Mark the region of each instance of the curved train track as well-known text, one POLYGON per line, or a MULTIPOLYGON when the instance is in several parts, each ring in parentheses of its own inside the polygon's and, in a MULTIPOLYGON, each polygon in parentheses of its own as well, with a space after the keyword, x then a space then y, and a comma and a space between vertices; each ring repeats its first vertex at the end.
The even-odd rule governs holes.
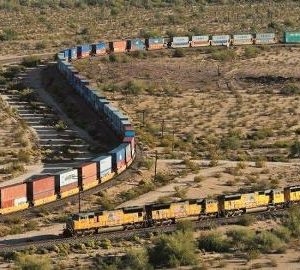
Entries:
MULTIPOLYGON (((166 227, 156 227, 137 229, 130 231, 106 232, 99 235, 87 236, 79 238, 71 238, 63 239, 59 237, 55 239, 47 241, 40 241, 23 244, 19 244, 9 247, 4 247, 0 249, 3 251, 7 251, 11 249, 17 250, 18 249, 22 249, 34 244, 36 246, 43 247, 53 245, 59 243, 70 243, 83 240, 98 239, 96 240, 107 238, 111 239, 120 238, 127 238, 136 235, 144 235, 153 232, 166 232, 176 230, 176 225, 171 225, 166 227)), ((76 194, 71 196, 43 205, 8 214, 0 216, 0 222, 4 222, 7 217, 14 217, 14 216, 30 218, 35 216, 41 208, 46 209, 56 209, 66 204, 66 202, 74 202, 78 201, 78 194, 76 194)), ((131 174, 132 169, 134 169, 140 156, 137 150, 137 156, 131 168, 107 182, 105 182, 93 188, 83 191, 80 193, 84 196, 90 195, 106 189, 116 184, 122 176, 131 174)), ((214 220, 210 219, 195 223, 197 228, 208 228, 212 222, 218 225, 231 224, 236 223, 239 217, 231 217, 229 218, 219 218, 214 220)), ((60 64, 64 61, 72 60, 72 49, 68 49, 60 53, 58 58, 60 64), (67 51, 68 57, 66 54, 67 51)), ((13 63, 18 63, 22 61, 23 57, 14 57, 16 58, 4 59, 0 59, 0 63, 6 64, 13 63)), ((299 47, 299 44, 286 44, 279 43, 275 44, 267 44, 271 47, 299 47)), ((250 214, 259 217, 274 216, 268 212, 263 212, 261 213, 256 213, 250 214)), ((69 82, 68 74, 62 70, 62 66, 59 66, 60 70, 63 72, 69 82)), ((276 215, 280 214, 281 215, 287 211, 285 210, 276 211, 276 215)), ((54 54, 50 53, 41 56, 49 57, 54 54)), ((81 58, 86 56, 76 57, 73 59, 81 58)), ((91 55, 89 51, 88 56, 91 55)), ((79 83, 81 85, 81 79, 79 83)))

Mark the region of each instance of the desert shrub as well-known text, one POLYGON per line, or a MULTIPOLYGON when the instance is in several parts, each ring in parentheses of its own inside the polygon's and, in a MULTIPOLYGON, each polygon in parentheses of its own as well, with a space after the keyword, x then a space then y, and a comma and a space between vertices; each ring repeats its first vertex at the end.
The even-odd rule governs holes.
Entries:
POLYGON ((28 67, 35 67, 41 63, 41 61, 39 57, 37 56, 27 56, 29 57, 24 57, 22 63, 23 66, 28 67))
POLYGON ((156 176, 156 180, 155 178, 156 182, 157 182, 163 185, 168 183, 170 182, 172 178, 171 175, 165 173, 159 172, 158 172, 156 176))
POLYGON ((128 250, 122 260, 123 269, 142 270, 153 269, 153 267, 151 267, 148 261, 148 255, 146 250, 144 249, 132 249, 128 250))
POLYGON ((239 219, 238 224, 244 226, 249 226, 255 222, 256 220, 254 216, 250 215, 243 215, 245 216, 241 216, 239 219))
POLYGON ((283 248, 284 244, 282 240, 280 239, 274 234, 268 231, 264 231, 257 235, 257 236, 255 240, 255 243, 259 248, 262 252, 266 252, 267 253, 281 250, 283 248))
POLYGON ((294 158, 299 157, 300 157, 300 142, 297 140, 293 142, 290 147, 290 156, 294 158))
POLYGON ((259 53, 260 52, 259 48, 251 46, 252 47, 246 47, 244 52, 244 56, 247 58, 252 58, 256 57, 259 53))
POLYGON ((131 80, 125 85, 124 92, 125 93, 134 95, 138 95, 140 94, 144 91, 146 87, 144 82, 139 80, 131 80))
POLYGON ((173 57, 180 58, 184 57, 185 56, 184 51, 182 48, 177 48, 174 50, 173 57))
POLYGON ((110 249, 112 246, 111 241, 108 239, 103 239, 100 244, 100 246, 104 249, 110 249))
POLYGON ((296 95, 300 94, 300 89, 297 85, 293 84, 287 84, 287 85, 280 89, 280 94, 287 96, 296 95))
POLYGON ((157 238, 153 241, 154 246, 148 249, 150 263, 155 266, 178 267, 178 266, 191 265, 195 264, 197 261, 196 252, 196 248, 192 233, 188 232, 178 231, 170 235, 162 235, 157 238))
POLYGON ((52 269, 51 262, 49 258, 50 257, 45 256, 31 255, 25 255, 19 254, 21 255, 18 255, 16 260, 16 264, 19 269, 26 270, 47 270, 52 269))
POLYGON ((287 218, 286 218, 284 222, 284 226, 288 228, 293 236, 295 237, 299 237, 300 233, 300 214, 299 207, 294 207, 289 210, 289 213, 287 218))
POLYGON ((104 194, 102 197, 97 199, 97 203, 101 205, 102 208, 106 210, 110 210, 114 209, 115 205, 115 202, 106 195, 104 194))
POLYGON ((24 149, 20 149, 18 153, 18 160, 21 162, 28 163, 30 160, 31 159, 31 155, 29 151, 24 149))
POLYGON ((204 179, 205 178, 201 175, 196 175, 194 178, 194 182, 198 183, 203 181, 204 179))
POLYGON ((236 58, 236 53, 232 50, 217 50, 213 52, 212 51, 211 57, 212 59, 220 61, 230 61, 236 58))
POLYGON ((189 220, 182 220, 178 222, 176 226, 177 228, 177 230, 185 232, 190 232, 194 230, 194 223, 189 220))
POLYGON ((235 150, 239 148, 240 148, 241 144, 240 139, 239 137, 234 135, 230 135, 230 136, 223 137, 220 142, 220 146, 222 149, 229 150, 235 150))
POLYGON ((34 230, 38 228, 38 222, 34 220, 31 220, 27 222, 24 224, 24 227, 28 230, 34 230))
POLYGON ((286 227, 282 226, 280 226, 278 227, 273 230, 273 234, 277 236, 277 237, 285 242, 289 242, 291 238, 291 234, 290 230, 286 227))
POLYGON ((221 234, 220 233, 210 232, 211 233, 204 234, 199 238, 199 242, 198 245, 199 249, 202 249, 206 251, 224 252, 228 252, 230 247, 230 243, 229 243, 228 239, 221 234))
POLYGON ((9 29, 4 29, 2 34, 0 34, 0 41, 8 41, 15 40, 17 37, 17 32, 15 30, 8 28, 9 29))
POLYGON ((155 161, 151 158, 144 158, 141 162, 140 166, 143 167, 147 168, 148 170, 151 169, 152 166, 154 162, 155 161))

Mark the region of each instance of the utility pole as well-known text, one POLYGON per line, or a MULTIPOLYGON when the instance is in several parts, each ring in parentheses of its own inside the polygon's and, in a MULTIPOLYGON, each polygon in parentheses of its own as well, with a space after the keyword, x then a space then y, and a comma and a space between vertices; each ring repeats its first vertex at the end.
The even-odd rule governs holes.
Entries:
POLYGON ((173 130, 172 144, 172 153, 174 151, 175 137, 175 130, 173 130))
POLYGON ((165 123, 163 118, 161 126, 161 137, 163 140, 164 134, 164 127, 165 123))
POLYGON ((142 123, 144 127, 145 124, 145 110, 143 110, 142 113, 142 123))
POLYGON ((154 182, 156 180, 157 170, 157 166, 158 154, 156 149, 155 156, 155 165, 154 178, 154 182))
POLYGON ((78 204, 79 210, 78 208, 80 214, 81 212, 81 190, 79 190, 78 197, 78 204))

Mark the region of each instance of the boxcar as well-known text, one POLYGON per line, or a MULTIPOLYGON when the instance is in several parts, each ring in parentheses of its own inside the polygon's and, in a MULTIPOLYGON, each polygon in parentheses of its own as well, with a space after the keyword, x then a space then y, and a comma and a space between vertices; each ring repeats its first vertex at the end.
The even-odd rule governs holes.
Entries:
POLYGON ((78 173, 78 169, 68 169, 63 171, 62 171, 55 174, 55 186, 56 192, 60 198, 62 198, 75 194, 79 192, 78 173))
POLYGON ((43 175, 39 176, 36 176, 27 180, 26 182, 27 184, 27 197, 32 206, 36 206, 51 202, 56 200, 57 198, 55 191, 55 177, 51 175, 43 175))
POLYGON ((12 184, 14 185, 5 186, 0 188, 0 204, 1 202, 0 213, 4 214, 24 209, 29 207, 29 205, 27 197, 27 184, 23 182, 22 183, 12 184))

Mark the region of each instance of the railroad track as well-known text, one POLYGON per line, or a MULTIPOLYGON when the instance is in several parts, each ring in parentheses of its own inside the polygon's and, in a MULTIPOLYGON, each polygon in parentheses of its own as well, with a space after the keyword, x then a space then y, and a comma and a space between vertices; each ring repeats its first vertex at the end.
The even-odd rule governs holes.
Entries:
MULTIPOLYGON (((19 211, 2 215, 0 217, 0 222, 4 222, 9 219, 18 218, 28 219, 36 217, 41 210, 45 211, 49 210, 53 210, 60 209, 65 206, 69 203, 75 203, 79 201, 79 194, 74 194, 74 195, 61 199, 42 205, 29 208, 19 211)), ((140 150, 136 146, 136 156, 133 162, 129 168, 120 174, 108 181, 100 184, 90 189, 80 192, 80 197, 92 195, 105 190, 119 183, 122 178, 129 176, 136 170, 138 169, 137 165, 142 158, 140 150)))
MULTIPOLYGON (((24 250, 32 247, 39 248, 43 248, 47 249, 60 244, 71 244, 69 245, 86 243, 90 241, 100 241, 105 239, 114 240, 130 240, 136 237, 148 237, 153 234, 167 233, 174 232, 177 228, 177 224, 173 224, 166 226, 143 228, 125 231, 116 231, 104 232, 97 234, 87 235, 78 237, 64 238, 60 234, 52 239, 48 240, 44 240, 32 241, 30 239, 26 241, 11 245, 4 245, 0 247, 0 253, 5 253, 24 250)), ((198 221, 193 221, 194 229, 199 230, 214 228, 218 226, 231 225, 237 224, 240 220, 241 216, 234 216, 236 217, 222 218, 212 218, 198 221)), ((242 216, 255 216, 257 220, 277 219, 286 216, 287 212, 287 209, 280 209, 282 210, 273 211, 249 213, 242 216)))

